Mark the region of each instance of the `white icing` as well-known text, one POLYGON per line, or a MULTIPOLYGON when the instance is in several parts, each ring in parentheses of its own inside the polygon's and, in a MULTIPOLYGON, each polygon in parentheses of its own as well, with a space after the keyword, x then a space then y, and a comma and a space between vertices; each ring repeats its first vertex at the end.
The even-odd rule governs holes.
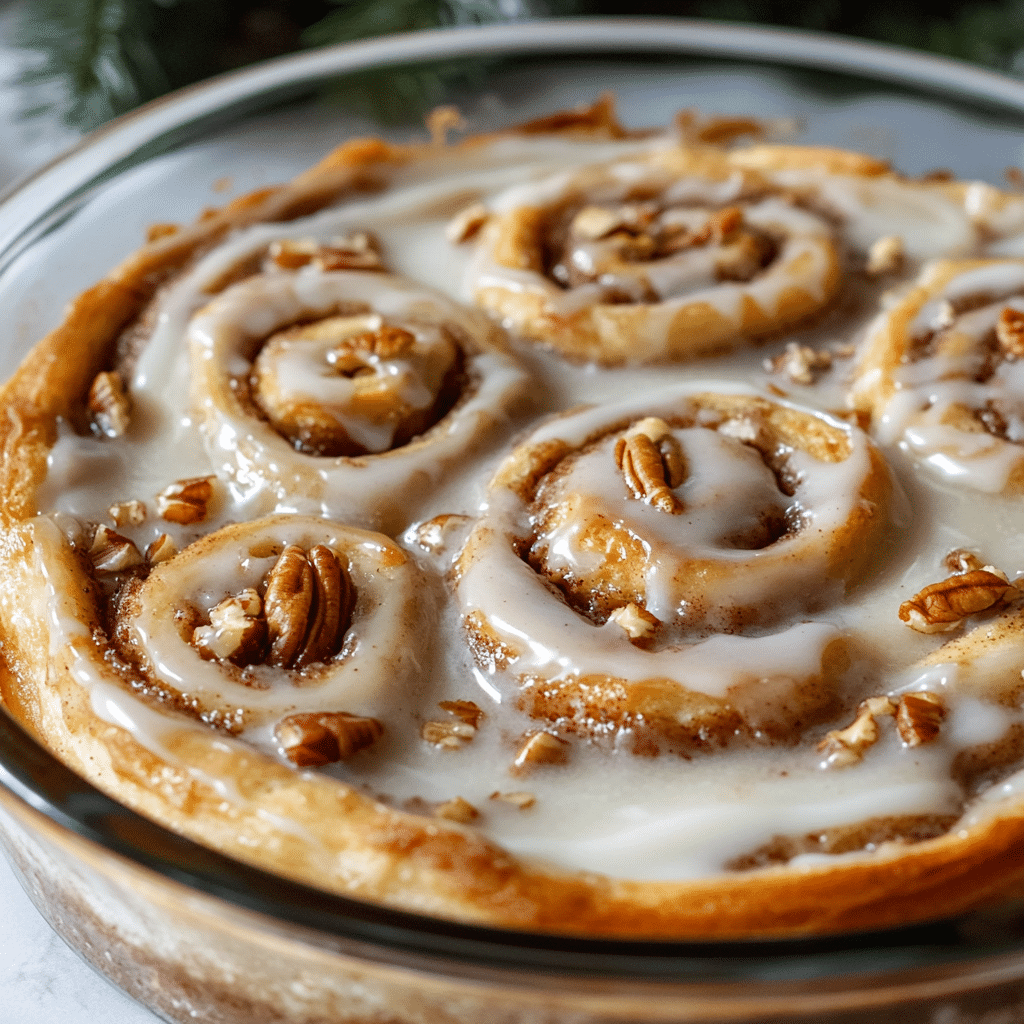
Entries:
MULTIPOLYGON (((1024 573, 1018 505, 997 495, 980 504, 915 475, 898 450, 891 452, 894 467, 913 490, 915 524, 882 559, 877 579, 808 621, 791 622, 769 636, 718 636, 674 650, 639 652, 610 626, 595 627, 564 607, 502 605, 501 596, 528 567, 504 548, 492 569, 476 566, 460 586, 472 604, 490 601, 492 618, 521 648, 519 666, 549 673, 593 671, 636 677, 641 657, 711 693, 727 695, 739 679, 764 678, 767 669, 796 677, 817 673, 826 643, 843 637, 858 658, 846 678, 845 713, 790 748, 731 749, 691 760, 636 758, 625 739, 615 751, 575 744, 570 764, 514 780, 507 774, 512 739, 538 726, 517 709, 499 680, 477 669, 462 646, 439 640, 460 636, 459 609, 439 584, 423 586, 420 605, 438 611, 406 653, 415 663, 415 684, 383 701, 387 671, 367 653, 368 684, 340 681, 302 691, 280 687, 242 693, 245 706, 266 705, 266 721, 257 714, 244 740, 272 750, 272 717, 288 707, 317 707, 327 692, 387 718, 386 740, 336 775, 396 800, 465 798, 483 812, 475 827, 510 849, 571 867, 648 878, 705 876, 781 834, 803 834, 884 814, 958 814, 964 795, 949 776, 956 750, 996 740, 1019 715, 986 699, 995 683, 1020 674, 1024 656, 1010 644, 976 665, 913 667, 945 639, 914 634, 894 614, 900 602, 943 575, 942 554, 968 545, 1013 576, 1024 573), (851 769, 823 771, 813 745, 826 729, 846 725, 863 695, 926 689, 941 693, 951 710, 940 741, 908 751, 887 724, 884 739, 851 769), (422 721, 441 717, 438 700, 475 699, 488 712, 475 739, 460 751, 438 751, 418 738, 422 721), (538 802, 525 812, 488 799, 492 791, 528 788, 538 802), (577 634, 576 651, 564 653, 566 632, 577 634)), ((663 140, 593 143, 518 137, 394 168, 390 190, 292 223, 261 225, 238 232, 204 256, 161 297, 156 329, 136 365, 131 391, 136 410, 128 436, 111 444, 61 431, 39 501, 47 515, 32 523, 40 542, 41 574, 54 655, 65 659, 99 715, 164 757, 166 729, 206 728, 188 718, 165 716, 127 691, 95 657, 76 594, 62 585, 67 539, 86 535, 88 521, 109 521, 106 509, 114 499, 143 498, 151 507, 145 523, 121 530, 142 546, 166 531, 181 545, 229 521, 294 510, 362 522, 370 507, 402 505, 392 530, 439 512, 475 513, 498 451, 481 443, 476 428, 524 378, 508 357, 489 353, 476 357, 481 384, 465 419, 451 421, 452 454, 414 466, 417 483, 396 499, 391 489, 408 468, 341 475, 312 461, 308 473, 293 470, 303 458, 249 420, 211 410, 202 391, 202 417, 192 418, 184 340, 193 316, 211 302, 204 286, 277 239, 325 240, 361 229, 376 233, 389 266, 422 284, 398 284, 379 275, 349 275, 368 282, 381 316, 403 316, 423 285, 445 292, 444 315, 477 316, 445 302, 460 297, 475 248, 448 244, 443 232, 450 215, 477 199, 497 210, 560 193, 582 164, 618 161, 612 177, 635 183, 646 158, 663 140), (152 497, 172 480, 213 473, 221 477, 208 521, 180 528, 153 515, 152 497)), ((887 177, 867 179, 789 171, 773 175, 777 184, 815 193, 822 207, 838 215, 844 242, 860 254, 881 236, 900 235, 909 257, 979 253, 978 227, 1020 231, 1020 212, 1000 207, 983 188, 964 196, 887 177)), ((540 413, 646 395, 696 379, 708 389, 762 381, 761 352, 687 366, 596 371, 524 352, 535 377, 530 396, 540 413)), ((330 274, 303 272, 271 286, 248 285, 219 297, 192 325, 202 365, 215 364, 217 380, 248 372, 249 357, 218 343, 217 314, 229 308, 251 332, 271 331, 296 310, 324 310, 338 294, 330 274), (259 298, 255 306, 234 305, 234 295, 259 298)), ((746 214, 789 235, 782 251, 820 267, 818 238, 833 233, 818 216, 769 198, 746 214)), ((717 208, 743 198, 744 179, 736 173, 720 182, 674 182, 665 192, 665 202, 717 208)), ((177 677, 191 679, 191 655, 165 619, 149 628, 157 661, 177 677)), ((243 575, 227 560, 190 578, 185 589, 203 606, 220 599, 243 575)), ((866 329, 882 287, 859 284, 865 297, 860 317, 799 338, 812 344, 850 341, 866 329)), ((823 477, 815 499, 823 525, 850 508, 841 471, 823 477)), ((704 454, 700 470, 683 488, 686 502, 714 508, 718 465, 704 454)), ((989 789, 963 825, 1024 794, 1024 771, 989 789)), ((844 388, 836 370, 800 400, 837 409, 844 388)), ((670 577, 654 567, 647 577, 648 596, 660 610, 670 609, 670 577)), ((1005 467, 980 452, 970 459, 973 471, 996 491, 1005 467)), ((501 271, 503 287, 551 293, 526 272, 501 271)), ((596 302, 599 288, 558 295, 560 313, 596 302)), ((745 498, 761 502, 767 481, 739 465, 745 498)), ((223 679, 202 674, 193 682, 213 701, 225 696, 223 679)), ((924 387, 970 387, 908 365, 924 387)), ((959 458, 942 438, 931 459, 946 459, 946 479, 959 458)), ((753 281, 767 310, 783 285, 753 281)), ((736 293, 725 290, 712 299, 719 311, 735 313, 736 293)), ((558 541, 560 557, 580 559, 570 531, 558 541)), ((1018 389, 1021 366, 1005 363, 998 373, 1018 389)), ((701 544, 716 534, 710 517, 694 525, 701 544)), ((896 424, 911 387, 907 386, 886 415, 896 424)), ((742 507, 725 503, 731 527, 745 523, 742 507)), ((1019 287, 989 274, 981 279, 1001 292, 1019 287)), ((472 270, 484 284, 495 269, 482 260, 472 270)), ((988 244, 1020 249, 1020 235, 988 244)), ((702 440, 682 438, 696 461, 702 440)), ((536 436, 558 437, 558 420, 536 436)), ((653 514, 639 505, 630 510, 646 522, 653 514)), ((813 272, 801 284, 816 295, 813 272)), ((579 422, 599 423, 599 410, 579 422)), ((730 451, 715 440, 711 454, 730 451)))

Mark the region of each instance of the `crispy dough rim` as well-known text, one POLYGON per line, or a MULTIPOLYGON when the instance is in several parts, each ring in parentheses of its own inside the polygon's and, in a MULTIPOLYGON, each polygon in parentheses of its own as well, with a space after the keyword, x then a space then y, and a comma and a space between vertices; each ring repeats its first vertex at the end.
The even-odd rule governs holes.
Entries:
MULTIPOLYGON (((646 938, 711 938, 812 933, 892 926, 962 911, 1024 887, 1024 865, 1018 855, 1024 836, 1024 816, 1007 806, 963 835, 954 833, 906 847, 890 843, 870 855, 807 868, 780 867, 689 882, 641 882, 554 870, 514 857, 470 830, 391 810, 332 780, 295 771, 242 746, 187 724, 169 742, 173 758, 165 761, 95 714, 88 695, 67 673, 67 649, 51 655, 46 605, 38 600, 19 605, 11 597, 41 590, 33 503, 58 426, 106 363, 116 336, 150 299, 161 281, 237 227, 301 216, 379 181, 389 169, 431 153, 430 146, 395 147, 374 138, 348 142, 288 185, 253 192, 173 235, 146 245, 72 303, 64 322, 38 344, 0 393, 7 411, 0 428, 0 527, 0 608, 6 665, 0 685, 5 705, 54 752, 105 792, 178 832, 258 866, 335 892, 448 918, 555 933, 646 938), (241 800, 226 815, 219 794, 190 774, 189 767, 226 776, 237 784, 241 800), (307 838, 269 826, 260 809, 294 811, 299 805, 307 838), (255 837, 262 842, 258 855, 248 843, 255 837)), ((606 100, 583 112, 554 114, 517 130, 623 138, 606 100)), ((83 621, 89 622, 91 599, 85 591, 77 595, 83 621)), ((461 145, 477 145, 494 136, 480 136, 461 145)), ((828 150, 838 161, 857 157, 828 150)), ((56 556, 74 561, 66 548, 56 556)))

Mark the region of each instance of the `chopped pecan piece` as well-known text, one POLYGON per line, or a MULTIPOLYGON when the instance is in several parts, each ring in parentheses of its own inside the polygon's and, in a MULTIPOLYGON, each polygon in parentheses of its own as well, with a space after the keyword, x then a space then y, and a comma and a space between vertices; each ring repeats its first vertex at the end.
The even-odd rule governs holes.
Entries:
POLYGON ((173 539, 166 533, 161 533, 146 549, 145 555, 148 562, 153 565, 166 561, 174 557, 178 552, 177 546, 173 539))
POLYGON ((282 720, 275 729, 275 737, 285 755, 298 767, 317 767, 344 760, 373 744, 384 732, 384 726, 376 719, 340 712, 295 713, 282 720))
POLYGON ((93 541, 88 553, 95 569, 100 572, 111 573, 123 571, 142 564, 143 558, 136 545, 129 539, 101 524, 96 530, 93 541))
POLYGON ((434 815, 437 817, 465 824, 479 817, 479 812, 471 803, 457 796, 435 807, 434 815))
POLYGON ((684 506, 672 490, 685 480, 686 466, 682 448, 665 421, 653 416, 637 421, 616 443, 614 453, 615 462, 633 496, 669 514, 679 514, 684 506))
POLYGON ((896 715, 896 706, 887 696, 870 697, 860 704, 856 718, 851 724, 843 729, 830 731, 818 745, 818 750, 826 755, 825 764, 829 767, 847 767, 861 760, 865 751, 877 741, 879 734, 877 719, 896 715))
POLYGON ((905 694, 900 697, 896 717, 897 729, 902 740, 909 748, 933 741, 937 737, 946 714, 946 709, 940 697, 927 691, 905 694))
POLYGON ((1006 576, 991 566, 983 568, 956 574, 943 581, 927 586, 899 607, 899 618, 918 632, 928 633, 945 632, 954 629, 967 617, 992 607, 1016 589, 1011 587, 1006 576))
POLYGON ((208 506, 213 494, 213 477, 198 477, 178 481, 168 486, 156 496, 158 514, 167 521, 185 525, 202 521, 207 517, 208 506))
POLYGON ((785 372, 794 383, 808 386, 814 384, 817 373, 830 369, 832 365, 832 354, 826 350, 816 350, 790 341, 783 353, 774 359, 765 361, 765 369, 769 372, 785 372))
POLYGON ((116 526, 120 527, 125 525, 138 526, 145 520, 147 512, 145 503, 136 499, 115 503, 109 507, 108 512, 116 526))
POLYGON ((615 212, 604 207, 594 206, 586 206, 577 213, 571 223, 570 230, 576 236, 590 240, 597 240, 606 237, 624 225, 624 219, 621 213, 615 212))
POLYGON ((984 568, 984 564, 980 558, 972 552, 966 549, 954 549, 947 554, 944 561, 946 567, 951 573, 960 574, 984 568))
POLYGON ((1024 357, 1024 314, 1013 307, 1006 307, 1002 311, 996 326, 996 335, 1003 352, 1015 358, 1024 357))
POLYGON ((494 791, 488 799, 511 804, 521 810, 525 810, 534 806, 536 802, 535 796, 531 793, 522 791, 506 792, 494 791))
POLYGON ((426 741, 442 749, 451 750, 461 749, 463 745, 473 739, 477 731, 475 725, 462 721, 428 721, 422 726, 421 737, 426 741))
POLYGON ((567 741, 547 732, 537 732, 526 737, 518 752, 511 769, 513 775, 523 774, 531 768, 540 765, 566 764, 568 760, 570 746, 567 741))
POLYGON ((467 207, 454 216, 445 229, 446 238, 455 245, 467 241, 476 236, 490 217, 489 210, 481 203, 477 202, 467 207))
POLYGON ((262 602, 256 590, 246 589, 236 596, 227 598, 210 610, 210 625, 196 627, 193 634, 193 644, 205 660, 228 660, 237 665, 253 664, 262 658, 267 638, 267 621, 261 617, 262 602))
POLYGON ((129 426, 131 411, 131 403, 119 373, 115 371, 105 371, 97 374, 90 387, 87 402, 87 407, 93 432, 103 437, 116 438, 124 435, 129 426))
POLYGON ((902 237, 893 235, 879 238, 870 246, 865 269, 869 276, 876 277, 897 272, 902 267, 904 259, 904 245, 902 237))
POLYGON ((475 702, 466 700, 439 701, 439 707, 460 719, 465 723, 477 729, 480 721, 484 716, 484 712, 475 702))
POLYGON ((332 239, 325 244, 311 238, 276 241, 269 246, 269 257, 273 264, 282 269, 293 270, 312 265, 323 271, 346 270, 385 270, 379 251, 379 245, 373 236, 365 232, 357 232, 348 236, 332 239))
POLYGON ((610 614, 609 618, 620 626, 626 633, 631 641, 642 641, 648 639, 661 622, 656 617, 645 609, 631 602, 623 607, 616 609, 610 614))

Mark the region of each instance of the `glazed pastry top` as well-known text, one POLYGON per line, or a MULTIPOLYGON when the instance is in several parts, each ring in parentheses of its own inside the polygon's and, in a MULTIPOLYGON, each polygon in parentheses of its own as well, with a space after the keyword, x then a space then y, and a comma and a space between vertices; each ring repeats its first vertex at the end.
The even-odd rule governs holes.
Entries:
MULTIPOLYGON (((1013 582, 1024 574, 1019 503, 1001 493, 979 505, 963 473, 922 471, 946 449, 902 434, 914 394, 962 352, 899 362, 885 391, 862 361, 929 259, 992 260, 1024 230, 1024 204, 983 185, 910 181, 865 158, 788 146, 686 151, 674 137, 604 139, 513 135, 394 166, 383 190, 298 219, 240 227, 172 276, 146 310, 117 363, 131 409, 97 399, 92 431, 62 420, 37 497, 39 543, 88 553, 126 625, 112 630, 118 659, 139 666, 147 685, 100 678, 84 659, 70 668, 98 716, 173 763, 172 732, 219 728, 229 749, 255 748, 281 763, 317 768, 387 806, 457 822, 538 863, 645 880, 693 878, 784 862, 805 867, 947 833, 999 771, 1004 796, 1021 785, 1012 740, 1022 730, 1013 582), (248 663, 217 629, 273 630, 269 582, 290 544, 314 568, 314 548, 333 551, 361 596, 317 672, 275 659, 269 638, 248 663), (942 642, 996 621, 1008 639, 951 651, 942 642), (524 210, 545 210, 540 231, 508 251, 502 233, 522 229, 524 210), (710 338, 699 359, 660 338, 710 338), (141 564, 148 568, 136 588, 117 582, 141 564)), ((982 335, 1021 307, 1020 263, 1004 261, 917 303, 910 334, 982 335), (961 289, 986 298, 935 327, 961 289)), ((56 640, 84 650, 95 624, 57 596, 56 640)), ((1010 351, 982 388, 1004 382, 1020 404, 1018 352, 1010 351)), ((1001 439, 1019 448, 1019 410, 1006 418, 1001 439)))

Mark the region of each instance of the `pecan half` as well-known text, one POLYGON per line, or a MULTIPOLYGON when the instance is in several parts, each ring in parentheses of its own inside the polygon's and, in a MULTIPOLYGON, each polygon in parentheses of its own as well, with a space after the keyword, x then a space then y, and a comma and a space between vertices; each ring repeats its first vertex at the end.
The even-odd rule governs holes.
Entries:
POLYGON ((653 416, 637 421, 616 443, 614 453, 615 462, 633 496, 669 514, 679 514, 683 509, 683 504, 672 491, 686 478, 686 466, 682 448, 665 421, 653 416))
POLYGON ((1024 314, 1013 307, 1006 307, 1002 311, 996 326, 996 336, 1002 350, 1007 354, 1017 358, 1024 357, 1024 314))
POLYGON ((925 691, 905 694, 900 697, 896 717, 897 729, 902 740, 909 748, 933 741, 937 737, 946 714, 946 708, 938 695, 925 691))
POLYGON ((130 425, 131 403, 119 373, 115 371, 103 371, 94 378, 88 394, 87 407, 93 432, 102 437, 115 438, 124 435, 130 425))
POLYGON ((340 712, 295 713, 282 720, 275 729, 275 737, 285 755, 298 767, 317 767, 344 760, 373 744, 384 732, 384 726, 376 719, 340 712))
POLYGON ((180 480, 168 486, 156 496, 158 514, 166 520, 184 525, 202 521, 207 517, 208 506, 213 494, 213 477, 207 476, 180 480))
POLYGON ((902 603, 899 609, 899 618, 916 631, 926 633, 946 632, 955 628, 967 617, 992 607, 1013 591, 1005 575, 990 566, 956 574, 943 581, 925 587, 911 599, 902 603))
POLYGON ((884 717, 890 717, 896 714, 897 707, 887 696, 870 697, 859 705, 856 718, 851 724, 843 729, 830 731, 818 745, 818 750, 826 755, 825 766, 837 768, 847 767, 861 760, 865 751, 877 741, 879 734, 877 719, 884 717))

